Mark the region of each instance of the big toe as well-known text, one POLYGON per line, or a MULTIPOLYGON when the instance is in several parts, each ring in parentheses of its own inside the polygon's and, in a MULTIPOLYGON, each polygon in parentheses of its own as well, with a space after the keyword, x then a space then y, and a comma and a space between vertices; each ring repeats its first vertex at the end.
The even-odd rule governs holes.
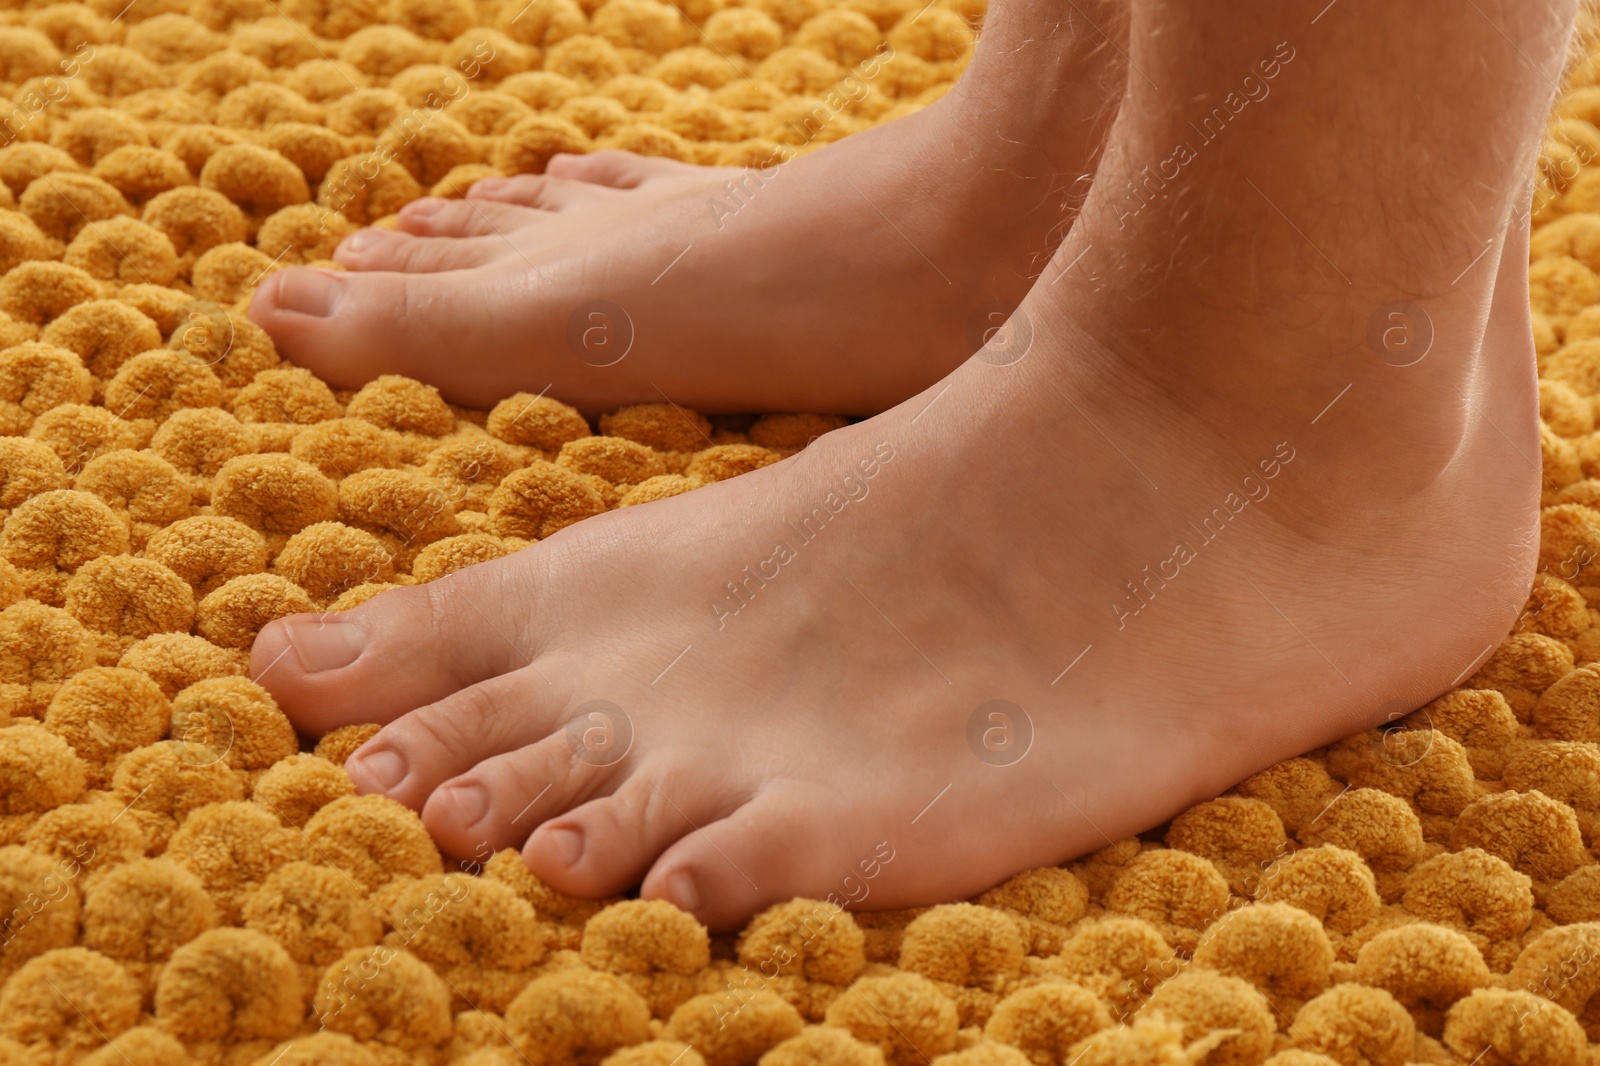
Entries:
POLYGON ((300 730, 315 736, 345 725, 372 722, 385 723, 473 685, 526 665, 536 653, 536 638, 522 608, 534 601, 523 567, 514 556, 459 571, 429 584, 391 590, 353 609, 340 613, 290 615, 267 624, 258 635, 251 652, 251 675, 271 693, 300 730))
POLYGON ((419 274, 290 268, 269 275, 255 292, 248 316, 271 335, 283 355, 339 388, 357 388, 384 373, 406 374, 436 384, 449 401, 486 408, 510 393, 532 384, 531 360, 507 359, 506 352, 526 350, 530 324, 514 319, 516 309, 534 307, 530 273, 504 263, 472 270, 419 274))

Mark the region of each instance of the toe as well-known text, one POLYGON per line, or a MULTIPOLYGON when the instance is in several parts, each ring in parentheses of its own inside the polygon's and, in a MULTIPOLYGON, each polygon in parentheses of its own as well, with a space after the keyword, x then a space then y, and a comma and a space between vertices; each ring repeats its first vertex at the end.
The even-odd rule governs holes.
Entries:
POLYGON ((502 203, 487 199, 465 200, 461 199, 449 200, 430 197, 411 202, 400 210, 397 220, 397 228, 405 233, 427 237, 472 237, 493 236, 509 233, 540 221, 543 216, 538 212, 513 202, 502 203))
POLYGON ((815 899, 842 898, 841 879, 854 873, 858 857, 872 855, 877 842, 830 796, 810 793, 793 786, 777 786, 761 793, 726 817, 693 830, 667 849, 653 864, 641 887, 641 898, 664 899, 689 912, 713 930, 735 929, 765 907, 798 896, 815 899))
MULTIPOLYGON (((629 777, 612 795, 596 799, 553 819, 547 815, 523 848, 523 858, 536 875, 560 892, 594 899, 618 893, 638 885, 658 855, 701 825, 711 824, 737 806, 737 800, 730 800, 717 782, 702 774, 666 775, 643 769, 629 777)), ((534 811, 552 809, 542 802, 534 811)))
POLYGON ((425 585, 390 590, 347 612, 291 615, 267 624, 256 638, 251 657, 252 677, 269 690, 300 731, 316 736, 347 724, 393 721, 401 715, 444 698, 467 687, 527 665, 539 649, 531 624, 536 596, 527 560, 518 555, 461 570, 425 585))
POLYGON ((645 156, 616 149, 607 149, 583 155, 559 154, 549 160, 544 173, 550 176, 620 189, 631 189, 655 181, 693 175, 712 176, 721 168, 705 168, 665 158, 645 156))
POLYGON ((463 270, 481 266, 503 256, 507 249, 503 236, 492 232, 489 236, 449 237, 418 236, 378 227, 368 227, 344 239, 334 253, 333 259, 348 269, 359 271, 393 271, 417 273, 463 270))
MULTIPOLYGON (((552 866, 559 875, 576 863, 583 871, 582 848, 570 846, 583 840, 584 820, 573 821, 574 806, 580 811, 616 801, 610 794, 620 786, 624 795, 634 792, 620 756, 614 762, 588 759, 573 730, 571 712, 563 712, 559 722, 547 714, 539 715, 544 738, 536 743, 498 753, 439 785, 422 808, 423 821, 440 846, 452 854, 471 855, 486 845, 492 848, 521 847, 544 821, 558 816, 569 831, 552 837, 560 862, 552 866)), ((644 822, 632 826, 625 846, 644 852, 651 847, 640 836, 658 841, 648 853, 633 861, 638 864, 625 887, 637 884, 650 860, 677 837, 651 833, 644 822)), ((592 881, 580 875, 552 883, 565 892, 567 884, 584 885, 592 881)), ((615 835, 601 836, 607 847, 617 843, 615 835)))
POLYGON ((614 200, 626 190, 581 180, 546 174, 541 175, 525 174, 503 179, 486 179, 475 184, 469 192, 467 202, 482 205, 494 204, 544 211, 560 211, 605 200, 614 200))
POLYGON ((580 775, 568 773, 568 754, 560 730, 566 704, 565 695, 532 668, 513 671, 462 689, 395 719, 348 758, 345 767, 360 794, 380 793, 420 811, 432 803, 436 807, 430 828, 477 832, 489 811, 488 787, 473 789, 473 785, 505 786, 508 782, 503 772, 487 776, 478 769, 509 752, 517 756, 510 768, 542 783, 557 782, 555 801, 564 801, 570 787, 578 787, 580 775), (452 786, 436 805, 432 799, 448 781, 452 786))
POLYGON ((520 387, 541 388, 549 379, 532 382, 529 363, 506 355, 527 348, 530 325, 519 313, 535 305, 528 288, 537 276, 514 262, 473 270, 423 274, 337 271, 295 267, 272 273, 257 287, 248 316, 272 336, 282 356, 312 371, 335 388, 357 388, 384 373, 397 373, 429 381, 452 402, 486 408, 520 387))
POLYGON ((423 822, 439 846, 450 855, 478 854, 485 845, 496 851, 508 847, 520 847, 543 818, 562 810, 588 793, 587 786, 602 773, 573 761, 564 733, 556 733, 537 743, 483 760, 466 773, 447 780, 429 795, 422 809, 423 822))

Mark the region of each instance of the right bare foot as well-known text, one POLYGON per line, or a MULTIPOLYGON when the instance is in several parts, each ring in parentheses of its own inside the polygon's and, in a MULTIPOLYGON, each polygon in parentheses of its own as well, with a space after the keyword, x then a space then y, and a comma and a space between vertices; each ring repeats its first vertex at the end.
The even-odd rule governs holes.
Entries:
POLYGON ((355 387, 387 372, 435 383, 451 401, 485 407, 516 391, 550 392, 587 409, 669 399, 703 411, 810 410, 866 415, 888 408, 954 370, 1017 305, 1067 227, 1066 199, 1092 169, 1121 88, 1123 47, 1113 4, 1083 2, 1046 37, 1029 38, 995 19, 963 79, 947 96, 920 112, 825 147, 771 171, 704 168, 617 152, 554 158, 547 171, 476 189, 468 201, 420 200, 400 212, 400 232, 370 228, 348 238, 335 257, 349 272, 296 268, 273 274, 259 288, 250 311, 287 356, 338 387, 355 387), (742 207, 724 185, 731 180, 746 188, 742 207))

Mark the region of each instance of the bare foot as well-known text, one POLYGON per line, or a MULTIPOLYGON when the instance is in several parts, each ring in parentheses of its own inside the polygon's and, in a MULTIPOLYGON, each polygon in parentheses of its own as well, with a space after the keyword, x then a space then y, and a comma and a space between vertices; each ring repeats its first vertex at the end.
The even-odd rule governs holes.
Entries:
POLYGON ((453 401, 487 407, 515 391, 549 392, 589 410, 670 399, 703 411, 818 410, 848 414, 876 414, 957 367, 1018 302, 1066 229, 1069 194, 1082 192, 1114 112, 1123 49, 1080 15, 1063 22, 1049 39, 1017 42, 1003 24, 990 28, 961 84, 931 107, 767 170, 705 168, 614 151, 553 158, 546 173, 478 185, 468 201, 418 200, 401 211, 398 232, 370 228, 348 238, 335 256, 350 272, 291 269, 272 275, 259 287, 250 312, 288 357, 337 386, 354 387, 388 371, 435 383, 453 401))
POLYGON ((1037 284, 997 341, 936 386, 882 415, 828 435, 792 459, 701 491, 585 521, 506 559, 382 595, 345 615, 289 617, 262 631, 252 662, 297 725, 311 733, 375 717, 389 724, 346 764, 358 788, 410 804, 449 852, 521 845, 530 868, 559 890, 598 897, 637 884, 722 929, 790 896, 824 897, 884 843, 897 855, 874 883, 870 906, 926 904, 971 895, 1024 868, 1058 862, 1160 822, 1270 764, 1414 708, 1466 676, 1505 635, 1533 574, 1539 489, 1534 364, 1526 297, 1527 222, 1515 221, 1564 32, 1551 13, 1496 13, 1542 74, 1509 53, 1488 77, 1476 65, 1505 42, 1470 20, 1427 19, 1375 0, 1349 0, 1319 40, 1320 59, 1279 57, 1273 100, 1187 165, 1182 184, 1131 213, 1123 182, 1178 137, 1192 102, 1277 48, 1283 15, 1155 0, 1135 7, 1136 61, 1163 91, 1134 84, 1083 217, 1052 265, 1064 280, 1037 284), (1447 35, 1399 67, 1369 62, 1394 40, 1447 35), (1417 128, 1392 100, 1432 100, 1417 128), (1311 113, 1331 126, 1326 138, 1296 138, 1311 113))

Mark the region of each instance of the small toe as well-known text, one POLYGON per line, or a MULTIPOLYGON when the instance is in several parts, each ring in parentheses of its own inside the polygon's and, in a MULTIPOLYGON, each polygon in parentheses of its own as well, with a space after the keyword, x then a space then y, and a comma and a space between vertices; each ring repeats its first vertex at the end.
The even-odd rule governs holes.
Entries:
POLYGON ((358 231, 345 239, 334 252, 334 260, 352 271, 395 271, 409 273, 428 273, 471 269, 500 259, 508 250, 503 234, 493 233, 487 236, 455 237, 418 236, 377 227, 370 227, 358 231))
POLYGON ((397 230, 416 236, 442 238, 466 238, 504 235, 537 223, 545 216, 539 212, 514 202, 500 202, 490 199, 459 199, 449 200, 430 197, 411 202, 401 209, 397 217, 397 230))
POLYGON ((586 154, 557 154, 546 164, 545 173, 551 176, 619 189, 632 189, 656 180, 697 174, 712 175, 720 168, 705 168, 665 158, 645 156, 619 149, 606 149, 586 154))
POLYGON ((535 794, 547 784, 555 785, 550 814, 566 808, 570 791, 592 776, 572 772, 571 752, 560 729, 567 698, 535 670, 524 669, 486 680, 397 718, 349 757, 345 766, 359 793, 381 793, 419 811, 433 809, 424 821, 443 838, 460 839, 471 829, 475 844, 490 827, 501 827, 494 833, 495 847, 521 843, 537 823, 525 823, 521 837, 509 838, 504 830, 527 800, 506 814, 502 809, 513 804, 517 779, 534 784, 535 794))
POLYGON ((544 212, 558 212, 577 206, 617 200, 625 190, 580 180, 560 177, 549 173, 541 175, 526 174, 504 179, 486 179, 475 184, 468 193, 467 202, 486 206, 492 204, 505 208, 514 207, 525 210, 532 209, 544 212))
POLYGON ((798 896, 821 900, 840 892, 841 878, 852 875, 858 856, 871 854, 875 843, 834 797, 814 794, 792 786, 778 786, 763 792, 721 820, 702 825, 673 844, 653 864, 641 887, 641 898, 664 899, 692 914, 713 931, 736 929, 765 907, 798 896))
POLYGON ((618 893, 638 885, 654 861, 668 848, 698 827, 714 822, 738 806, 708 775, 678 775, 667 777, 642 769, 628 778, 612 795, 590 801, 555 818, 546 816, 522 849, 525 862, 539 878, 560 892, 595 899, 618 893))
MULTIPOLYGON (((522 846, 546 819, 570 817, 570 808, 586 809, 592 797, 609 793, 626 772, 621 764, 585 761, 563 722, 546 715, 539 724, 546 735, 539 742, 516 748, 505 748, 438 786, 422 807, 422 820, 441 847, 450 854, 473 855, 486 845, 494 850, 522 846)), ((652 859, 670 840, 657 847, 652 859)), ((643 867, 631 883, 636 884, 643 867)), ((562 845, 571 837, 560 837, 562 845)))
POLYGON ((299 730, 315 736, 351 723, 388 722, 480 682, 528 665, 539 643, 529 623, 537 596, 524 561, 514 556, 464 569, 424 585, 390 590, 351 610, 337 613, 290 615, 267 624, 258 635, 251 652, 251 675, 273 695, 299 730))

